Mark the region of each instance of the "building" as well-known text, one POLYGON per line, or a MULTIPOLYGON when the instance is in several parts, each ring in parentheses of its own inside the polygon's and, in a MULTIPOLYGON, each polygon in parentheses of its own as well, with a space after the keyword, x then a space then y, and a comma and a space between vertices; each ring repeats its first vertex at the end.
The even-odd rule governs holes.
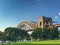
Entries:
POLYGON ((51 17, 47 17, 43 16, 39 18, 38 21, 38 27, 40 28, 44 28, 52 26, 52 18, 51 17))

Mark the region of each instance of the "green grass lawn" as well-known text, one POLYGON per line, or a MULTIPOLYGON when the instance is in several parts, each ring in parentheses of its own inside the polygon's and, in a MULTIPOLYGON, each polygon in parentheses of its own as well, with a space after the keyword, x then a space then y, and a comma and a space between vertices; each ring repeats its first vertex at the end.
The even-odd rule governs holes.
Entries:
POLYGON ((60 45, 60 40, 47 40, 45 41, 41 41, 29 42, 18 42, 10 44, 3 44, 6 45, 60 45))

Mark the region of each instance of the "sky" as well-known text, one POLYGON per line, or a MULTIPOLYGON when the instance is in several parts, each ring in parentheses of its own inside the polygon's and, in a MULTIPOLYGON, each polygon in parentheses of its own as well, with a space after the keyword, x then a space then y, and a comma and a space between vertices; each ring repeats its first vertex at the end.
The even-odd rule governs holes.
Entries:
POLYGON ((60 0, 0 0, 0 31, 4 31, 6 29, 4 28, 11 27, 15 27, 21 22, 25 20, 38 22, 38 18, 41 16, 52 17, 53 21, 57 21, 55 22, 59 21, 57 22, 60 23, 60 0))

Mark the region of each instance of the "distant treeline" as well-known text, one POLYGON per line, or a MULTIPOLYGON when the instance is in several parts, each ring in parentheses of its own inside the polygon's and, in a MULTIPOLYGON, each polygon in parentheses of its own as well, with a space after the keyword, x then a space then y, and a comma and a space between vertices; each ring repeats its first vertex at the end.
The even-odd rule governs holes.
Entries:
POLYGON ((58 39, 60 37, 59 34, 60 36, 60 31, 59 31, 55 28, 48 28, 40 29, 42 28, 37 28, 33 30, 32 34, 28 34, 27 31, 20 29, 12 27, 7 27, 9 28, 6 28, 4 32, 1 32, 0 30, 0 40, 5 41, 18 41, 29 40, 33 40, 31 41, 35 40, 39 41, 42 40, 49 40, 58 39))

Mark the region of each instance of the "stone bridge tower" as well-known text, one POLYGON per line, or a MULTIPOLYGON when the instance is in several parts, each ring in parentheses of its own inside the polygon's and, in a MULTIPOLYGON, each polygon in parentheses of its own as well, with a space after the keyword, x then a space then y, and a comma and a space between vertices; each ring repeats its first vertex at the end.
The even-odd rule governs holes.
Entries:
POLYGON ((44 28, 52 26, 52 18, 51 17, 47 17, 43 16, 39 18, 38 21, 38 27, 40 28, 44 28))

